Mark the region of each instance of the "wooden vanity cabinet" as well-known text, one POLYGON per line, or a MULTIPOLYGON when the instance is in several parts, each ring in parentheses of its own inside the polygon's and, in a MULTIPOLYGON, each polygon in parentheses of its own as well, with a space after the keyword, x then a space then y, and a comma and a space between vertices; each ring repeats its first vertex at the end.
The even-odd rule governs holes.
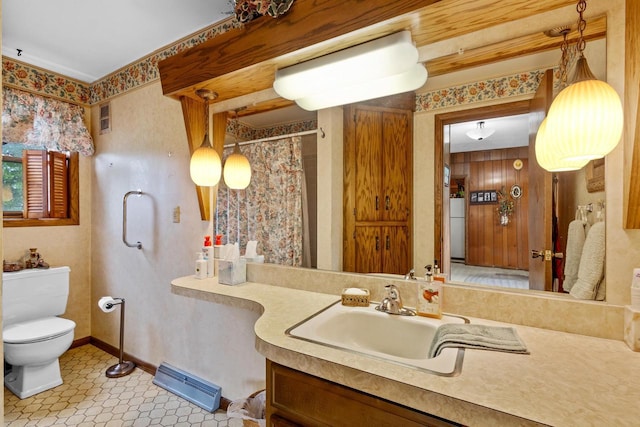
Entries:
POLYGON ((275 363, 267 359, 267 374, 266 378, 267 390, 267 426, 274 427, 315 426, 351 427, 394 426, 454 426, 459 425, 358 391, 275 363))
POLYGON ((411 268, 412 251, 411 234, 412 178, 412 133, 413 112, 407 94, 384 99, 380 104, 370 103, 348 105, 344 110, 344 255, 343 270, 365 273, 374 272, 404 274, 411 268))

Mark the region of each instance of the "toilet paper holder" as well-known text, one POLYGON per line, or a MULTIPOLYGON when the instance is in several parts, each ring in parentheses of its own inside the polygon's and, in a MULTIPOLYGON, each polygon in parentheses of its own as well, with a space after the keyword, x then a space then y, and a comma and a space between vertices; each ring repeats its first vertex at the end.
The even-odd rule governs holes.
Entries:
POLYGON ((113 298, 109 296, 100 298, 98 305, 102 311, 107 312, 113 311, 117 305, 121 305, 120 318, 120 329, 119 352, 119 363, 112 366, 107 369, 105 375, 110 378, 116 378, 128 375, 135 369, 135 363, 123 360, 124 353, 123 355, 124 348, 123 344, 124 334, 125 302, 125 298, 113 298))

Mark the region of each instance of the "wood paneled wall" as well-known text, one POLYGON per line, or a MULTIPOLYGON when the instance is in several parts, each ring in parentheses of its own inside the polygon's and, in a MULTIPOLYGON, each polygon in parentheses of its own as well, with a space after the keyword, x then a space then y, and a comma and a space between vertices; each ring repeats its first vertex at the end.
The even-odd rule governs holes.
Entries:
POLYGON ((528 147, 450 154, 452 177, 465 177, 466 207, 467 211, 466 230, 466 263, 470 265, 487 266, 528 270, 528 147), (522 197, 515 200, 515 212, 510 216, 508 225, 501 226, 496 204, 476 205, 469 205, 469 194, 473 191, 504 189, 507 195, 514 184, 519 184, 522 189, 522 197), (523 163, 522 169, 518 171, 513 166, 514 159, 521 159, 523 163))

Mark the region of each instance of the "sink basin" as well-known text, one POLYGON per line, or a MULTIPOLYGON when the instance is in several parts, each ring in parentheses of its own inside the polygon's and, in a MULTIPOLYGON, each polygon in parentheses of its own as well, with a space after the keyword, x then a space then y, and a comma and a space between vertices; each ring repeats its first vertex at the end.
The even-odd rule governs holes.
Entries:
POLYGON ((428 358, 428 353, 438 326, 445 323, 469 323, 467 319, 457 316, 443 315, 442 319, 435 319, 418 316, 397 316, 375 310, 375 304, 365 307, 351 307, 342 305, 339 301, 290 328, 285 332, 291 337, 331 347, 359 353, 368 356, 443 376, 454 376, 460 372, 465 349, 445 348, 436 358, 428 358))

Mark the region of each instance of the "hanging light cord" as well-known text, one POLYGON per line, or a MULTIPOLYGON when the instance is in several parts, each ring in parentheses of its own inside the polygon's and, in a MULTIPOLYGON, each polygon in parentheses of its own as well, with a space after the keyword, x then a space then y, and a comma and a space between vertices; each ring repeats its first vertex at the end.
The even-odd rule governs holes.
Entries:
POLYGON ((583 57, 583 52, 586 46, 586 41, 584 40, 583 33, 586 28, 586 21, 583 16, 583 14, 586 9, 587 5, 586 0, 579 0, 578 5, 577 3, 576 9, 579 14, 578 26, 579 36, 576 47, 579 54, 583 57))
POLYGON ((568 60, 569 62, 568 53, 568 45, 567 36, 571 29, 567 28, 562 30, 563 40, 561 47, 562 56, 561 57, 561 71, 560 69, 561 77, 561 83, 562 87, 565 87, 567 83, 567 78, 568 60))

